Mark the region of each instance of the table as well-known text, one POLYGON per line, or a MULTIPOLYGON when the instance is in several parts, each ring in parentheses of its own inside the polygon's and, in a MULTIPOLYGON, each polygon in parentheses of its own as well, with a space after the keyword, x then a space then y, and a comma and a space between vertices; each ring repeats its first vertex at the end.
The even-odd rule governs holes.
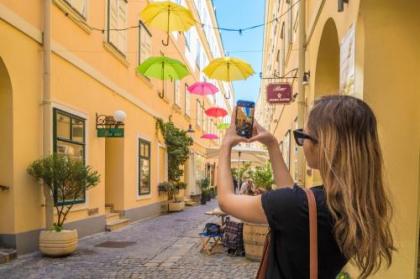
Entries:
POLYGON ((205 212, 206 215, 210 215, 220 217, 221 219, 221 226, 223 227, 225 224, 225 217, 229 215, 224 212, 219 208, 216 208, 210 211, 205 212))

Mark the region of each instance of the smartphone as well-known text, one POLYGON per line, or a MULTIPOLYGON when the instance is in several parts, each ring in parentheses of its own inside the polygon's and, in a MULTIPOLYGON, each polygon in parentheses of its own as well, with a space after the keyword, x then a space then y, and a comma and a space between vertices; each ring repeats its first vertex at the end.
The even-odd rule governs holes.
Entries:
POLYGON ((236 131, 239 136, 247 138, 251 138, 252 136, 254 120, 254 116, 255 104, 254 102, 250 101, 239 100, 237 103, 236 110, 236 120, 235 118, 236 131))

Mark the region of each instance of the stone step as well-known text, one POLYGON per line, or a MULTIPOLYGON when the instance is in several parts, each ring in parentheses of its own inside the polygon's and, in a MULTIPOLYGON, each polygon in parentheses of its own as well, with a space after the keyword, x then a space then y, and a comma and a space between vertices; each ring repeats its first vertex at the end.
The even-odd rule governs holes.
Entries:
POLYGON ((112 213, 112 207, 108 206, 106 206, 105 209, 105 213, 107 214, 112 213))
POLYGON ((9 262, 17 258, 17 255, 16 250, 12 249, 0 248, 0 264, 9 262))
POLYGON ((125 218, 123 218, 109 222, 107 220, 106 227, 106 231, 114 231, 122 228, 128 225, 129 223, 129 219, 125 218))
POLYGON ((115 213, 107 213, 106 215, 106 219, 107 223, 110 222, 120 219, 120 215, 121 214, 117 213, 113 212, 115 213))

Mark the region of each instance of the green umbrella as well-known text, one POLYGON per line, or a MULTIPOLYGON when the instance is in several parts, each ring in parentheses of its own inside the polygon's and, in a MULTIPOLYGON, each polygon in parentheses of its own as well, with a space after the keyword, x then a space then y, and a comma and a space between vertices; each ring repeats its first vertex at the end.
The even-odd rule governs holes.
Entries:
POLYGON ((223 130, 226 129, 230 127, 230 124, 228 123, 220 123, 217 125, 217 129, 219 130, 223 130))
MULTIPOLYGON (((160 79, 161 81, 168 80, 180 80, 186 76, 190 74, 188 68, 181 62, 175 59, 170 58, 163 56, 158 57, 151 57, 145 60, 142 64, 137 67, 137 71, 147 77, 160 79)), ((165 97, 164 96, 164 85, 162 94, 161 98, 165 97)))

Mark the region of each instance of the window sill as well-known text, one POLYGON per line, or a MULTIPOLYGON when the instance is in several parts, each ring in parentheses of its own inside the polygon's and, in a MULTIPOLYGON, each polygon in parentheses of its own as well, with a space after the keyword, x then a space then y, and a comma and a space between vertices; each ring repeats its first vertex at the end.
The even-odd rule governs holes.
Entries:
POLYGON ((68 17, 75 23, 83 30, 88 34, 92 33, 92 29, 88 24, 85 18, 78 13, 67 3, 63 0, 53 0, 54 4, 61 10, 64 12, 67 17, 68 17))
POLYGON ((136 201, 148 200, 152 199, 152 194, 149 194, 145 195, 137 195, 136 201))
MULTIPOLYGON (((165 95, 162 99, 160 96, 158 96, 160 100, 161 100, 167 104, 169 104, 169 100, 166 96, 166 92, 165 95)), ((161 94, 161 92, 157 92, 160 94, 161 94)))
POLYGON ((127 68, 129 67, 129 63, 125 56, 120 53, 113 45, 108 42, 104 41, 103 44, 105 49, 108 51, 118 60, 127 68))
POLYGON ((181 110, 181 107, 179 105, 175 104, 174 105, 173 103, 172 108, 175 112, 179 113, 183 112, 181 110))
POLYGON ((150 79, 142 74, 138 72, 136 71, 138 70, 135 70, 136 74, 136 76, 140 78, 149 88, 153 89, 154 87, 150 79))

